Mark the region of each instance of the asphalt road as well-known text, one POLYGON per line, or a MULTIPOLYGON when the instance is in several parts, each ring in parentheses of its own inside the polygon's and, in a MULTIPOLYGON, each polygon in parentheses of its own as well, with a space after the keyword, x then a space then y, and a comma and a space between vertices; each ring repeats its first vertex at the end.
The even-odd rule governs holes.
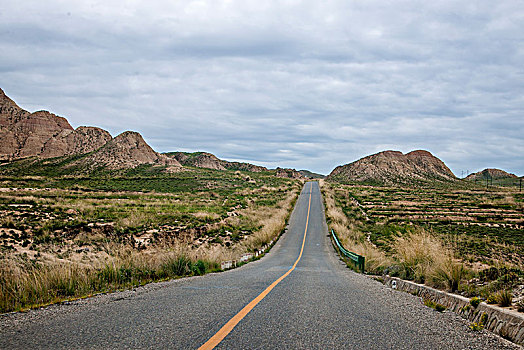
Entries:
POLYGON ((340 348, 369 349, 480 349, 515 348, 511 344, 485 332, 472 332, 460 317, 450 312, 439 313, 422 305, 420 299, 405 293, 394 291, 367 277, 355 273, 346 268, 335 254, 329 239, 319 187, 315 181, 305 185, 291 217, 288 230, 271 251, 263 259, 226 272, 153 284, 130 291, 101 296, 65 305, 58 305, 22 314, 8 314, 0 317, 0 349, 25 349, 36 348, 71 349, 148 348, 197 349, 219 331, 225 324, 276 280, 292 268, 299 256, 307 224, 307 233, 302 256, 295 269, 258 303, 216 347, 222 349, 321 349, 340 348))

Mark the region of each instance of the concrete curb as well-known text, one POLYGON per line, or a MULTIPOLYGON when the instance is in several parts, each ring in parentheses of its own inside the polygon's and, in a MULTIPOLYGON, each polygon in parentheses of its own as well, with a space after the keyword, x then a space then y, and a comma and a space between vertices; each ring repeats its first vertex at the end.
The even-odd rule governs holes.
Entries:
POLYGON ((406 292, 423 298, 424 299, 429 299, 444 306, 448 309, 460 315, 464 318, 470 321, 479 323, 483 314, 487 314, 487 320, 484 325, 484 328, 513 342, 520 345, 524 345, 524 314, 515 311, 509 310, 482 302, 475 308, 470 303, 470 299, 459 295, 452 294, 423 285, 393 277, 387 275, 382 277, 385 285, 391 288, 406 292))

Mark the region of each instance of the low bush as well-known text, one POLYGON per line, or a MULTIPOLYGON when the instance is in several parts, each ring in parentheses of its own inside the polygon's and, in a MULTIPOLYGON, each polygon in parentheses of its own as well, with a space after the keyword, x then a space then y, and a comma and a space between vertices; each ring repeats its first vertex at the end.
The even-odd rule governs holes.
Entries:
POLYGON ((484 325, 482 323, 478 322, 479 323, 474 322, 469 325, 469 326, 471 330, 476 331, 481 331, 484 327, 484 325))
POLYGON ((490 293, 487 297, 486 299, 486 303, 491 304, 496 304, 497 302, 497 298, 495 294, 490 293))
POLYGON ((434 281, 445 284, 448 289, 452 292, 457 291, 462 280, 466 272, 463 264, 454 263, 451 259, 437 267, 434 271, 432 277, 434 281))
POLYGON ((481 299, 477 297, 474 297, 470 299, 470 304, 475 308, 477 308, 481 301, 481 299))

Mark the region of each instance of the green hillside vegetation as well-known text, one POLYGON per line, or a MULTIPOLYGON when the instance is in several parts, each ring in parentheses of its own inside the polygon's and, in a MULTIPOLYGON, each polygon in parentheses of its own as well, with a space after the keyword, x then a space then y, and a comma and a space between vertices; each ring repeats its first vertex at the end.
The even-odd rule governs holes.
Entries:
POLYGON ((361 184, 350 185, 324 182, 323 188, 326 204, 329 226, 335 230, 347 248, 365 256, 367 271, 380 274, 385 273, 446 289, 457 289, 462 295, 487 297, 501 290, 513 288, 524 282, 524 193, 515 188, 493 187, 485 188, 462 180, 459 186, 373 186, 361 184))
POLYGON ((42 160, 34 159, 20 160, 0 167, 0 313, 88 295, 98 292, 130 287, 162 279, 201 274, 220 269, 220 262, 228 260, 238 260, 243 253, 257 251, 283 232, 287 220, 301 187, 301 181, 276 177, 273 172, 256 172, 225 171, 185 167, 172 172, 165 166, 143 165, 133 169, 110 170, 105 168, 88 169, 72 164, 82 156, 42 160))

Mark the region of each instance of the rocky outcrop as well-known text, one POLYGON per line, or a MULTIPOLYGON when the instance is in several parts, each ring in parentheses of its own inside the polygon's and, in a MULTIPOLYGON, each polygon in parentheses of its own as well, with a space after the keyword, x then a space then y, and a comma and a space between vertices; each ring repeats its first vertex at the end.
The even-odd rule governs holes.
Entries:
POLYGON ((276 176, 278 177, 285 178, 300 179, 304 179, 304 177, 301 173, 294 169, 285 168, 281 168, 277 167, 276 170, 276 176))
POLYGON ((448 181, 457 179, 451 171, 441 160, 434 156, 429 151, 418 150, 406 154, 396 151, 386 151, 371 155, 351 163, 335 168, 327 178, 327 180, 345 182, 368 182, 386 184, 390 185, 400 183, 406 183, 434 181, 448 181))
POLYGON ((191 166, 201 168, 213 169, 218 170, 226 170, 226 167, 224 165, 225 161, 220 160, 214 155, 210 153, 204 152, 187 153, 185 152, 173 152, 165 155, 171 158, 175 159, 185 166, 191 166))
POLYGON ((505 171, 500 169, 489 168, 478 172, 474 173, 471 174, 466 177, 466 180, 481 180, 492 179, 494 180, 512 178, 517 178, 516 174, 509 173, 505 171))
POLYGON ((186 152, 172 152, 164 154, 169 157, 178 160, 182 165, 189 166, 219 170, 234 170, 256 172, 268 171, 268 169, 264 167, 242 162, 231 162, 220 159, 211 153, 203 152, 196 152, 192 153, 186 152))
POLYGON ((112 136, 106 131, 99 128, 82 126, 74 130, 64 130, 43 145, 42 151, 39 155, 43 158, 57 157, 67 155, 75 155, 89 153, 99 149, 112 139, 112 136))
POLYGON ((66 119, 46 111, 40 111, 33 113, 23 110, 0 89, 0 159, 7 160, 37 156, 43 158, 47 158, 88 153, 100 148, 112 138, 108 132, 99 128, 89 127, 80 127, 74 130, 66 119))
POLYGON ((102 147, 95 152, 80 160, 78 162, 91 167, 106 167, 112 169, 133 168, 143 164, 147 164, 162 165, 174 167, 182 167, 177 160, 156 152, 147 144, 139 133, 130 131, 126 131, 108 142, 102 147))
POLYGON ((12 100, 6 95, 2 89, 0 89, 0 127, 6 127, 13 124, 21 118, 25 116, 31 114, 21 108, 12 100))
POLYGON ((225 167, 230 170, 246 171, 255 172, 265 172, 269 170, 265 167, 243 162, 226 162, 225 167))
POLYGON ((73 129, 66 119, 55 115, 46 111, 39 111, 31 114, 18 113, 15 117, 3 119, 3 125, 0 131, 0 138, 2 141, 0 144, 0 157, 3 159, 11 159, 22 158, 41 155, 45 144, 63 131, 73 131, 73 129))
POLYGON ((317 173, 312 172, 308 170, 298 170, 299 173, 306 178, 311 179, 322 179, 326 178, 326 175, 324 175, 317 173))
POLYGON ((83 126, 73 129, 66 119, 45 111, 30 113, 21 108, 0 89, 0 160, 12 160, 36 156, 40 158, 48 158, 89 154, 72 164, 81 163, 89 168, 93 168, 102 166, 114 169, 127 168, 132 168, 142 164, 155 164, 168 166, 168 171, 175 171, 181 167, 180 162, 157 153, 144 141, 141 135, 135 132, 124 132, 113 139, 109 132, 99 128, 83 126))

